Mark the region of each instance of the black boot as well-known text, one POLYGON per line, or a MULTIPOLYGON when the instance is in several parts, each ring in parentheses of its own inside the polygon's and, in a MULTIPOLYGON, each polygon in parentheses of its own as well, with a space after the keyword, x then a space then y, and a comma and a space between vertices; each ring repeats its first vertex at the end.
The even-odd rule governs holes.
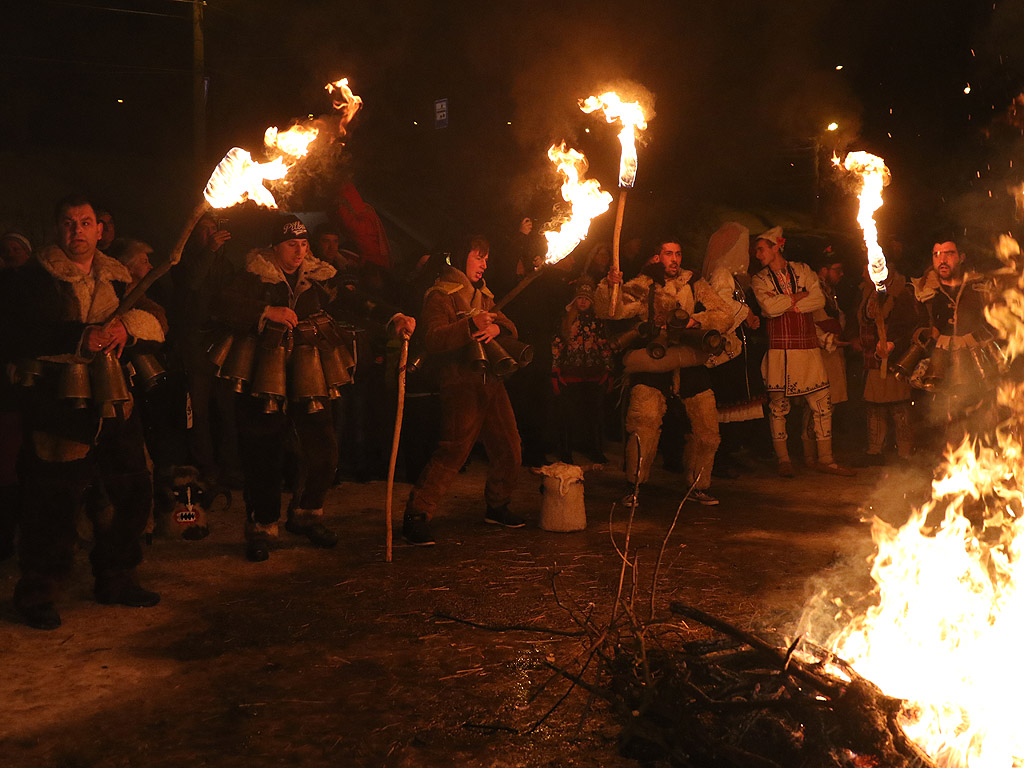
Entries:
POLYGON ((485 518, 485 522, 503 526, 507 528, 519 528, 524 527, 526 523, 524 519, 510 512, 507 503, 499 507, 495 508, 488 506, 485 518))
POLYGON ((24 619, 26 624, 34 629, 45 630, 55 630, 63 624, 54 603, 49 602, 27 605, 23 605, 16 602, 15 607, 20 616, 24 619))

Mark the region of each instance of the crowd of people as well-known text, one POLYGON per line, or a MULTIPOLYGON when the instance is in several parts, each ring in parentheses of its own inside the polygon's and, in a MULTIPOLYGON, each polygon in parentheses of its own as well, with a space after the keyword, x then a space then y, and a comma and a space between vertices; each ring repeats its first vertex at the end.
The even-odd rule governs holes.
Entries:
POLYGON ((505 241, 473 236, 449 253, 428 254, 399 276, 380 220, 352 188, 335 214, 313 232, 294 214, 270 214, 259 246, 244 254, 232 249, 232 232, 212 214, 200 219, 177 265, 149 285, 154 249, 143 239, 116 236, 113 214, 81 196, 57 203, 53 243, 36 248, 21 231, 0 237, 0 352, 5 368, 0 400, 0 557, 19 555, 15 607, 29 626, 50 630, 62 624, 56 603, 78 545, 77 515, 84 510, 92 524, 91 564, 99 603, 146 607, 161 599, 137 580, 144 534, 163 524, 194 540, 208 535, 208 509, 215 494, 241 487, 245 505, 244 554, 252 563, 269 559, 282 527, 316 547, 333 548, 339 537, 323 520, 324 500, 333 483, 383 478, 391 439, 398 351, 409 343, 408 394, 402 453, 410 492, 400 534, 411 545, 435 544, 431 520, 479 441, 489 462, 482 512, 486 523, 517 529, 526 523, 509 505, 520 467, 557 463, 606 464, 606 439, 623 442, 625 504, 641 506, 643 487, 659 454, 694 504, 716 505, 711 485, 769 461, 782 478, 797 477, 789 431, 799 432, 805 467, 830 476, 853 476, 833 446, 834 411, 848 396, 848 367, 862 371, 867 423, 864 451, 839 450, 861 467, 885 463, 889 422, 897 456, 907 458, 929 437, 916 427, 912 408, 927 408, 940 426, 984 410, 985 392, 969 385, 1005 363, 982 311, 995 290, 990 280, 966 268, 966 257, 950 236, 935 238, 930 269, 912 282, 892 266, 881 290, 866 278, 858 290, 846 290, 843 261, 828 247, 805 263, 787 256, 787 238, 778 226, 754 235, 734 221, 712 234, 702 259, 687 260, 679 237, 627 241, 621 270, 614 267, 609 244, 585 244, 558 266, 544 267, 542 241, 526 217, 505 241), (525 279, 532 283, 502 310, 500 301, 525 279), (802 417, 789 418, 795 400, 802 417))

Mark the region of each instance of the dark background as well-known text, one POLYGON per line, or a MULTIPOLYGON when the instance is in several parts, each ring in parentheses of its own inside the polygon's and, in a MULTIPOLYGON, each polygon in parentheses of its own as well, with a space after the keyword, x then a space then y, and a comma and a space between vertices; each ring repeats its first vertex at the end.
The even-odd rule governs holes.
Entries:
MULTIPOLYGON (((828 0, 607 3, 452 3, 405 0, 379 2, 212 0, 204 7, 209 126, 200 164, 195 161, 192 133, 192 8, 189 0, 31 0, 6 9, 0 48, 0 160, 3 170, 0 222, 43 238, 54 199, 71 190, 85 191, 115 211, 121 234, 140 234, 166 249, 216 161, 233 145, 259 151, 264 129, 329 110, 323 83, 345 75, 366 104, 350 128, 347 173, 393 228, 404 228, 425 246, 441 246, 472 230, 498 237, 513 229, 521 214, 549 220, 559 184, 545 153, 550 144, 564 139, 591 159, 590 175, 614 192, 619 152, 614 128, 577 110, 577 100, 611 84, 654 104, 626 219, 627 234, 683 233, 694 252, 720 221, 740 211, 752 221, 857 238, 853 197, 839 186, 827 160, 833 151, 864 149, 883 156, 894 176, 879 218, 882 239, 899 238, 912 260, 926 255, 936 230, 951 230, 977 253, 989 248, 993 234, 1014 227, 1013 202, 1006 185, 1024 180, 1021 131, 1008 109, 1024 82, 1024 10, 1019 2, 832 1, 828 0), (440 131, 433 127, 433 101, 443 96, 450 101, 450 124, 440 131)), ((312 195, 288 202, 295 209, 312 210, 323 202, 312 195)), ((596 235, 611 231, 611 214, 595 222, 596 235)))

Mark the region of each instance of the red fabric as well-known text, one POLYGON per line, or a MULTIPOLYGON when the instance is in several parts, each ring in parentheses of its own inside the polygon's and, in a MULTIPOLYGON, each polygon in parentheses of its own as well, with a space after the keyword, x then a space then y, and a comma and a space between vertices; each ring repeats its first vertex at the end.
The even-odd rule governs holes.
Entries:
POLYGON ((337 213, 348 234, 353 238, 357 251, 363 259, 385 268, 392 267, 390 245, 383 224, 373 208, 365 202, 352 184, 346 184, 339 192, 339 202, 337 213))
POLYGON ((816 333, 815 324, 811 314, 789 311, 778 317, 768 318, 767 323, 769 335, 769 344, 771 349, 815 349, 819 347, 816 333))

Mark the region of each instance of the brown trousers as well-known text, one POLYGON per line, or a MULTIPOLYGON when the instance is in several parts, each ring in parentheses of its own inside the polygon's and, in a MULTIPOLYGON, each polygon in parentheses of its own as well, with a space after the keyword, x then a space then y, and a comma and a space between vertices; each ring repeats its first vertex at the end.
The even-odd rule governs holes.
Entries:
POLYGON ((422 513, 431 519, 478 439, 482 440, 489 459, 489 469, 485 489, 485 499, 488 507, 497 508, 507 503, 514 488, 521 461, 520 438, 511 405, 504 386, 496 377, 460 371, 451 380, 443 381, 440 391, 442 422, 440 443, 411 492, 406 509, 407 514, 422 513))

